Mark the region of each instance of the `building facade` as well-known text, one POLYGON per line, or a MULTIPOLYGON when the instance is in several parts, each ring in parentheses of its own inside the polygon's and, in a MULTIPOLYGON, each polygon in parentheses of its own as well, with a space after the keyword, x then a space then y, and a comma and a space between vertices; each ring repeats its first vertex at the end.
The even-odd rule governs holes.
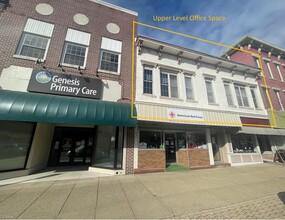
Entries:
POLYGON ((275 129, 269 132, 267 130, 259 131, 258 141, 265 159, 272 159, 275 149, 280 148, 285 148, 285 82, 285 50, 256 38, 251 36, 244 36, 243 38, 233 45, 234 47, 256 53, 255 54, 251 54, 232 49, 225 51, 222 56, 224 58, 229 59, 234 61, 263 69, 264 76, 258 80, 258 85, 261 92, 262 98, 264 105, 267 110, 270 121, 270 125, 275 129), (260 60, 258 59, 258 55, 260 56, 260 60))
POLYGON ((137 119, 131 118, 131 87, 129 83, 131 79, 132 22, 137 20, 137 13, 102 1, 92 0, 84 0, 40 1, 32 0, 24 3, 14 0, 2 2, 0 20, 1 38, 0 73, 0 147, 1 151, 0 162, 1 179, 33 173, 48 166, 56 166, 87 165, 92 170, 114 174, 128 174, 133 173, 134 131, 137 119))
POLYGON ((260 76, 260 69, 239 63, 226 60, 195 51, 173 45, 143 36, 139 36, 136 40, 137 49, 135 102, 137 110, 138 124, 135 131, 135 145, 134 168, 136 173, 163 171, 168 164, 175 163, 194 168, 209 167, 222 164, 229 164, 233 165, 263 163, 256 134, 247 134, 243 128, 244 124, 255 124, 266 127, 270 125, 267 113, 264 107, 257 81, 260 76))

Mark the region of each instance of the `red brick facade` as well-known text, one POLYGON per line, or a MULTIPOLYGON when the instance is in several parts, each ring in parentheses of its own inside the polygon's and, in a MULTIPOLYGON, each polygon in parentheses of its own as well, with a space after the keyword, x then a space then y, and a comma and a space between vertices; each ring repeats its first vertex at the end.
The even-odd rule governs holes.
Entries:
POLYGON ((165 150, 156 149, 153 149, 149 150, 139 150, 138 153, 138 169, 135 170, 135 173, 142 173, 159 172, 163 172, 165 171, 166 163, 165 154, 165 150))
POLYGON ((208 150, 200 149, 190 149, 192 150, 186 149, 182 149, 177 151, 177 164, 184 166, 186 166, 192 168, 197 168, 210 167, 210 163, 209 154, 208 150))

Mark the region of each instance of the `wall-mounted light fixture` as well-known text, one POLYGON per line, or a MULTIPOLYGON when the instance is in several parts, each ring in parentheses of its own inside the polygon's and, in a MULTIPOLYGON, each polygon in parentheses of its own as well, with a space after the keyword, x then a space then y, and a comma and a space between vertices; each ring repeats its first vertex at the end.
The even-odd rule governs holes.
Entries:
POLYGON ((60 63, 56 66, 59 67, 60 67, 63 73, 64 72, 66 71, 63 69, 62 63, 60 63))
POLYGON ((35 62, 35 64, 40 64, 44 70, 45 68, 46 70, 46 66, 42 64, 44 63, 41 59, 37 59, 35 62))

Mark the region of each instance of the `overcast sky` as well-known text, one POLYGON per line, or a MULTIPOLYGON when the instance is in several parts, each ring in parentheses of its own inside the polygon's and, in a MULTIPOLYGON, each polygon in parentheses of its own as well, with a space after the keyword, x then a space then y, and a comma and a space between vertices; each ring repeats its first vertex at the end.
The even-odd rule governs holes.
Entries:
MULTIPOLYGON (((205 39, 228 45, 232 45, 245 35, 248 34, 280 47, 285 49, 285 0, 104 0, 104 1, 132 10, 137 11, 139 15, 138 18, 139 22, 159 27, 205 39), (194 15, 209 16, 225 16, 226 20, 221 22, 199 21, 178 21, 158 22, 153 20, 153 16, 174 16, 194 15)), ((218 56, 227 48, 224 48, 199 41, 187 39, 176 35, 165 33, 161 31, 156 31, 150 28, 145 28, 139 27, 139 34, 151 37, 174 44, 214 55, 218 56)))

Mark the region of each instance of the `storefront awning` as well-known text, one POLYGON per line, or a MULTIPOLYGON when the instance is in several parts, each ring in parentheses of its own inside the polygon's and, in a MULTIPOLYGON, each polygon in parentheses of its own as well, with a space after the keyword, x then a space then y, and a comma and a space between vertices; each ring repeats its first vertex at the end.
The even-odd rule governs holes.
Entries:
MULTIPOLYGON (((135 118, 131 118, 131 104, 125 103, 120 103, 80 98, 33 93, 1 90, 0 93, 0 120, 7 120, 22 121, 37 122, 58 123, 73 124, 96 125, 109 125, 114 126, 135 127, 137 121, 135 118)), ((136 110, 134 106, 134 112, 136 116, 136 110)))
POLYGON ((238 133, 252 134, 263 135, 285 135, 285 129, 281 129, 265 128, 249 127, 242 127, 240 131, 238 133))

